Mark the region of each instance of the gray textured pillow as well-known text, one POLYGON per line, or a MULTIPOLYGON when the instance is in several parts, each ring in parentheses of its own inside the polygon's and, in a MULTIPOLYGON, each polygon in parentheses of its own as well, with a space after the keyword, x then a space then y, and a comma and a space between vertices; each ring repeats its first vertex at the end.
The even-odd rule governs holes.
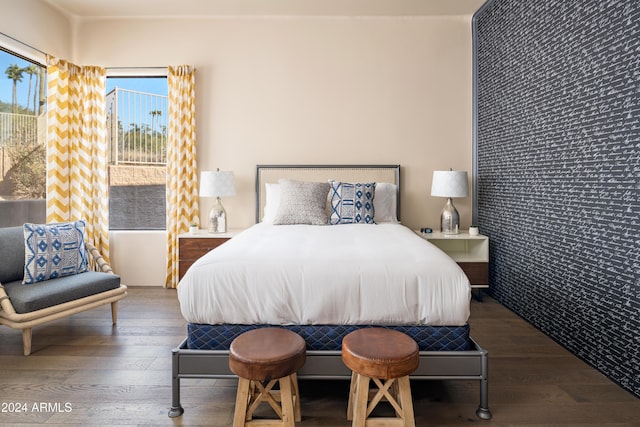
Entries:
POLYGON ((328 221, 326 209, 327 205, 327 198, 330 186, 329 183, 315 182, 308 182, 281 180, 280 185, 281 189, 280 202, 273 224, 278 225, 308 224, 315 225, 326 225, 328 221))

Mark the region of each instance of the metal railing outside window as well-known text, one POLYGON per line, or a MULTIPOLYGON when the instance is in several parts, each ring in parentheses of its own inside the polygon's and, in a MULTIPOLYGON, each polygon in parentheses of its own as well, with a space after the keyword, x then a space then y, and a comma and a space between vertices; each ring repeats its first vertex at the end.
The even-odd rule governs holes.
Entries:
POLYGON ((116 87, 106 95, 106 103, 107 135, 110 146, 110 164, 131 164, 166 165, 167 120, 168 112, 167 105, 168 97, 120 88, 116 87))
POLYGON ((25 145, 33 145, 37 144, 38 126, 37 116, 32 115, 18 114, 0 112, 0 177, 4 177, 11 166, 8 156, 7 150, 18 143, 25 145))

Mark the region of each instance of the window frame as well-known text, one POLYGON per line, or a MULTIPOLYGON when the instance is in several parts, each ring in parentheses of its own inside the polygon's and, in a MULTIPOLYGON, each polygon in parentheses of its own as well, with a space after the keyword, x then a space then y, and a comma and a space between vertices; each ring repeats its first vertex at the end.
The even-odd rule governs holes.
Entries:
MULTIPOLYGON (((168 79, 168 67, 106 67, 106 78, 161 78, 168 79)), ((111 228, 111 219, 109 220, 109 230, 118 232, 123 231, 166 231, 166 222, 164 228, 111 228)), ((111 218, 111 196, 109 196, 110 201, 109 206, 109 213, 111 218)), ((109 183, 109 191, 111 194, 111 183, 109 183)), ((165 185, 165 203, 166 201, 166 183, 165 185)), ((166 120, 169 120, 168 115, 166 120)), ((109 167, 112 166, 110 162, 109 167)))
MULTIPOLYGON (((4 226, 21 225, 25 222, 44 222, 46 215, 46 195, 45 198, 13 200, 2 200, 2 219, 0 226, 4 226)), ((0 32, 0 50, 6 53, 37 66, 42 68, 47 69, 47 54, 31 46, 4 33, 0 32)), ((45 171, 46 169, 46 158, 45 160, 45 171)))

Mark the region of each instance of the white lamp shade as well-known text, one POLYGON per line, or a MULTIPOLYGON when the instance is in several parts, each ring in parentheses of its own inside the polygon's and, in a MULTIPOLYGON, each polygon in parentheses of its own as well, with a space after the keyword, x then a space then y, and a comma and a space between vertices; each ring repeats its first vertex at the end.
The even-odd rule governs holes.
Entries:
POLYGON ((236 194, 234 178, 233 172, 227 171, 203 171, 201 174, 199 195, 202 197, 219 197, 232 196, 236 194))
POLYGON ((433 175, 431 193, 432 196, 453 198, 460 197, 468 197, 468 179, 466 171, 434 171, 433 175))

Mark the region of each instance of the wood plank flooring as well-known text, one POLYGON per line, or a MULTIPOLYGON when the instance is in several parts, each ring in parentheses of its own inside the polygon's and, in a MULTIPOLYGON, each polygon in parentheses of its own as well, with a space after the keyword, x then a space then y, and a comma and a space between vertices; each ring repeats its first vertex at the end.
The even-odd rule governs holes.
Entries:
MULTIPOLYGON (((159 288, 130 288, 129 296, 120 302, 119 324, 112 328, 108 306, 35 328, 33 334, 33 354, 28 357, 22 356, 21 332, 0 325, 0 426, 17 426, 38 424, 96 426, 227 426, 231 424, 236 387, 235 380, 182 380, 181 400, 186 412, 179 418, 171 419, 166 415, 171 404, 171 350, 185 337, 186 325, 180 313, 175 291, 159 288)), ((640 400, 612 382, 490 298, 486 297, 483 302, 472 301, 472 337, 490 353, 489 405, 493 413, 493 420, 483 421, 474 417, 479 398, 477 381, 413 381, 412 386, 417 426, 594 426, 625 427, 640 426, 640 400)), ((304 426, 350 426, 345 417, 348 383, 344 381, 300 381, 304 426)))

